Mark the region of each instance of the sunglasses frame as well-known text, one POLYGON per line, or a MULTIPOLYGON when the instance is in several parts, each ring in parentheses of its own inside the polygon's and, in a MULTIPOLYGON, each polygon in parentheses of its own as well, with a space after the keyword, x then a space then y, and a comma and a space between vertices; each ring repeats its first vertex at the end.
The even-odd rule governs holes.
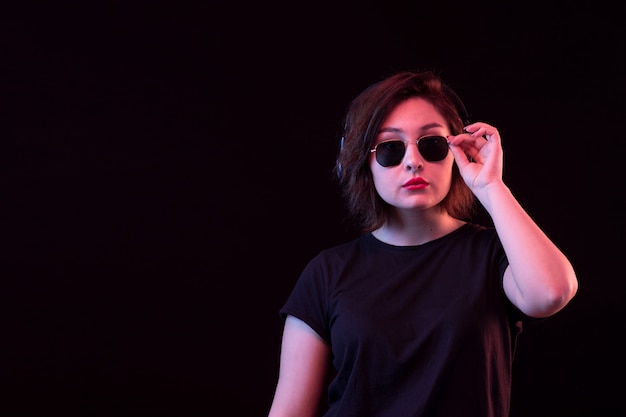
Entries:
MULTIPOLYGON (((400 165, 406 154, 408 143, 399 139, 394 139, 390 140, 383 141, 375 145, 370 151, 370 153, 376 153, 376 160, 379 164, 384 167, 391 167, 400 165), (379 154, 377 150, 378 146, 383 144, 400 142, 404 145, 404 151, 401 158, 399 162, 395 164, 385 165, 379 160, 379 154)), ((448 143, 446 138, 442 136, 438 135, 430 135, 416 139, 416 145, 420 154, 426 161, 431 162, 437 162, 443 160, 448 155, 448 150, 442 158, 438 159, 430 159, 425 156, 420 149, 419 145, 421 140, 434 138, 438 139, 442 139, 446 145, 447 150, 448 148, 448 143)))

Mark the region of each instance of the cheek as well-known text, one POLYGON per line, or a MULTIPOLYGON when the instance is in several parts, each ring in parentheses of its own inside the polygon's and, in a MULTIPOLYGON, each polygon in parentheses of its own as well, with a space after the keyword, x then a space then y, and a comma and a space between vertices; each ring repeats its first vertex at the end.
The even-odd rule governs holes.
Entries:
POLYGON ((440 177, 443 182, 445 185, 446 190, 449 190, 451 186, 452 180, 452 175, 454 160, 453 158, 448 161, 447 159, 446 162, 442 168, 441 177, 440 177))
POLYGON ((380 195, 382 190, 383 191, 388 188, 387 186, 392 179, 391 170, 388 168, 381 167, 373 158, 370 162, 370 170, 375 188, 380 195))

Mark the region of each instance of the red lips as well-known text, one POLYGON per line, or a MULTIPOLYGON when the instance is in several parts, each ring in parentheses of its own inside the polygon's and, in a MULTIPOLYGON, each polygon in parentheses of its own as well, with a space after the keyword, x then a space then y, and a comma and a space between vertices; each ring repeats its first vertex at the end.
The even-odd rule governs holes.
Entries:
POLYGON ((403 187, 421 186, 425 186, 430 184, 422 178, 418 177, 411 179, 404 184, 403 187))

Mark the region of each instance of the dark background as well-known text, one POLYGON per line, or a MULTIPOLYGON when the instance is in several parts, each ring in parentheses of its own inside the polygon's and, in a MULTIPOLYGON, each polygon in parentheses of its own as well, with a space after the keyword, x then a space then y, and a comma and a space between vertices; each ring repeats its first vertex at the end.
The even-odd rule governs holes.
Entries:
POLYGON ((576 6, 572 3, 492 5, 385 1, 375 5, 339 2, 291 3, 197 1, 163 2, 119 2, 19 3, 0 12, 0 115, 2 191, 1 360, 0 415, 13 417, 82 416, 262 416, 267 414, 277 376, 282 323, 277 313, 306 262, 320 250, 355 235, 343 222, 343 210, 331 173, 343 111, 350 100, 371 82, 400 69, 432 69, 440 73, 462 98, 473 117, 499 127, 505 150, 505 179, 524 207, 571 259, 579 275, 580 293, 561 313, 523 333, 516 358, 512 417, 611 417, 624 415, 624 261, 625 247, 623 166, 626 75, 623 15, 615 8, 595 2, 576 6))

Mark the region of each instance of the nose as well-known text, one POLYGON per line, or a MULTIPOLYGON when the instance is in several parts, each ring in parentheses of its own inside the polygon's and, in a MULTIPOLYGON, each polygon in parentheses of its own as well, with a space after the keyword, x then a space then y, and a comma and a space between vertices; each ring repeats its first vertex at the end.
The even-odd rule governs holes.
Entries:
POLYGON ((404 165, 406 170, 414 171, 423 168, 423 160, 422 156, 419 152, 417 145, 417 141, 411 141, 406 144, 406 149, 404 159, 404 165))

